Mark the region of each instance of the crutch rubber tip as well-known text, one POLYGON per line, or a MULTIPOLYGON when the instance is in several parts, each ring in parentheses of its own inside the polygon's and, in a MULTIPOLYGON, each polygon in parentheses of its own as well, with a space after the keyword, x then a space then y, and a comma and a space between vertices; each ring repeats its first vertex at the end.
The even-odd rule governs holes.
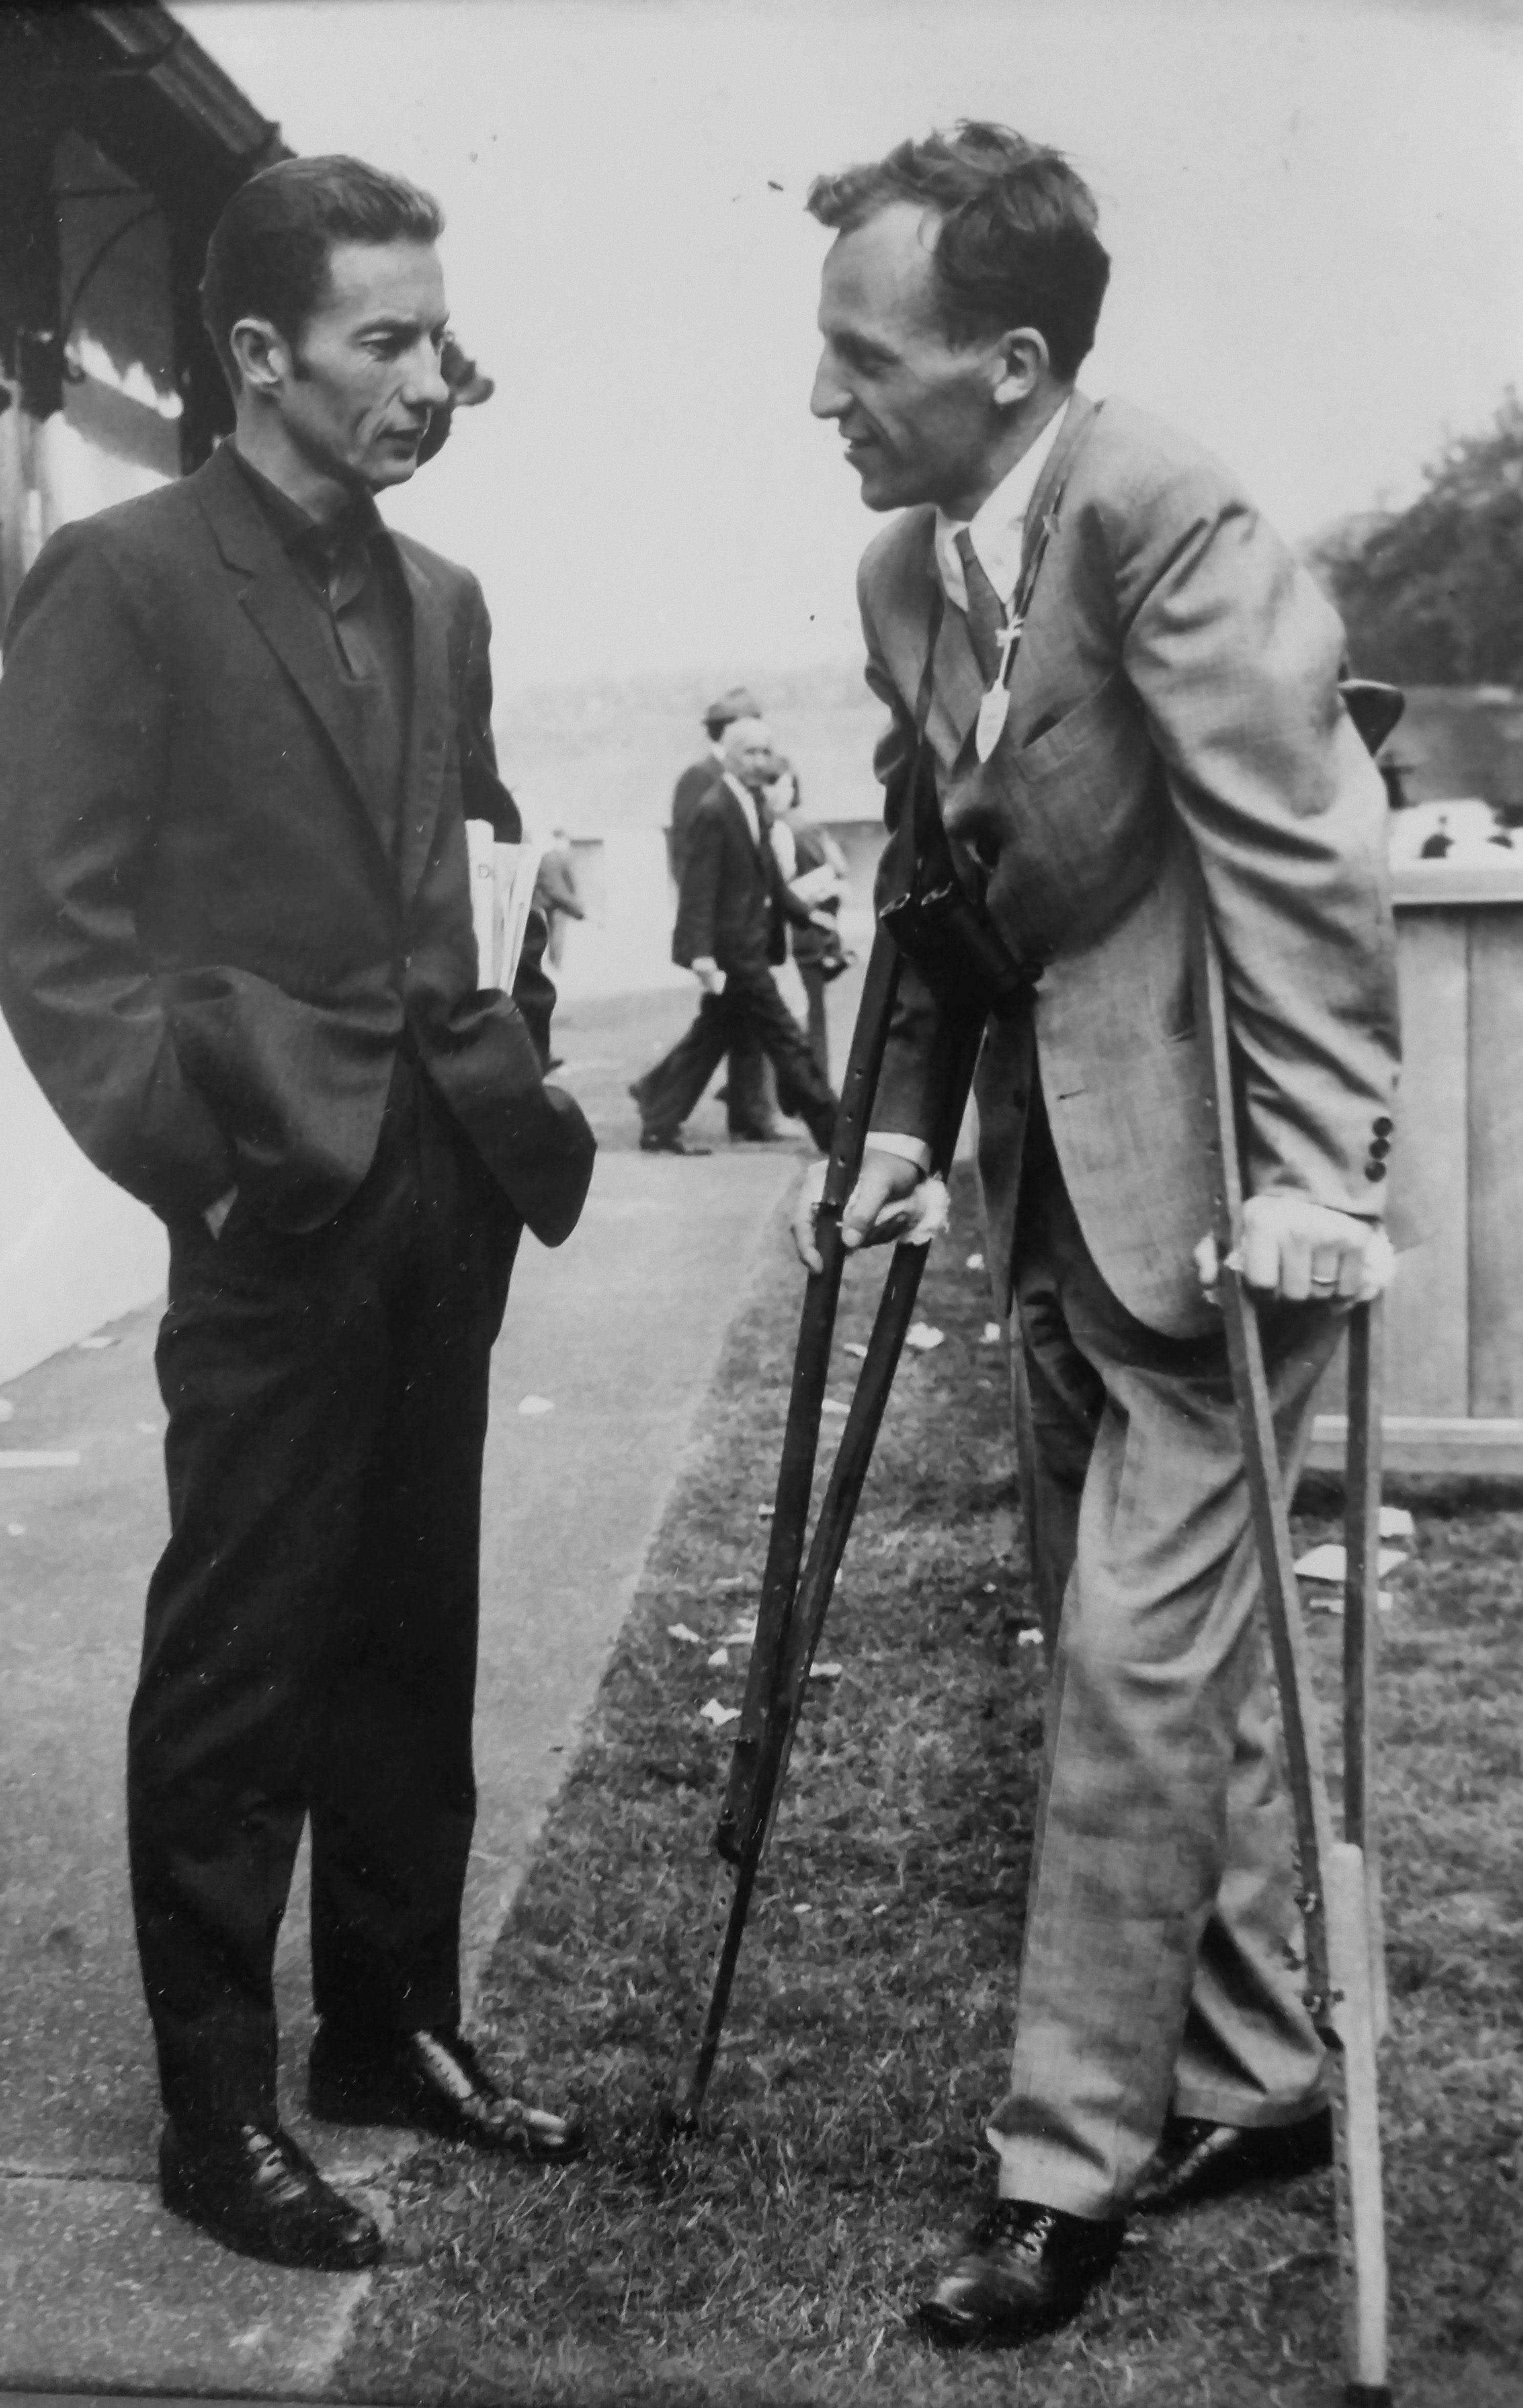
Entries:
POLYGON ((1343 2393, 1344 2408, 1393 2408, 1393 2392, 1388 2385, 1353 2382, 1346 2385, 1343 2393))

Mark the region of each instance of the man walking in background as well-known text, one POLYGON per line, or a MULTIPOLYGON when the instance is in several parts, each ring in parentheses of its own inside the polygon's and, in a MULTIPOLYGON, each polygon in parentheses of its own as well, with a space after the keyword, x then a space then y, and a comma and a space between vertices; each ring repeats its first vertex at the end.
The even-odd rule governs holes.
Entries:
MULTIPOLYGON (((724 739, 726 729, 739 718, 759 719, 762 709, 749 689, 738 685, 720 695, 704 714, 703 724, 710 747, 704 757, 682 770, 672 796, 668 860, 680 896, 698 808, 718 789, 725 772, 724 739)), ((727 1133, 735 1142, 767 1142, 784 1134, 777 1120, 768 1058, 749 1026, 737 1029, 727 1055, 722 1097, 726 1104, 727 1133)))
POLYGON ((776 765, 766 724, 754 716, 731 721, 722 739, 723 767, 719 786, 699 805, 691 824, 672 948, 674 961, 693 970, 703 991, 697 1018, 677 1046, 628 1090, 639 1108, 641 1151, 684 1154, 708 1153, 682 1139, 681 1125, 697 1103, 721 1057, 739 1033, 748 1034, 772 1062, 788 1106, 801 1114, 821 1152, 828 1151, 837 1102, 776 984, 771 967, 785 960, 785 922, 832 924, 789 895, 771 843, 762 792, 776 765))
MULTIPOLYGON (((1293 1469, 1347 1300, 1374 1291, 1399 1046, 1382 784, 1337 692, 1343 635, 1334 613, 1226 471, 1187 439, 1119 400, 1094 405, 1075 391, 1110 272, 1091 194, 1062 158, 1000 127, 972 122, 816 183, 809 206, 836 236, 824 270, 814 412, 837 424, 870 509, 904 512, 871 543, 858 577, 869 682, 890 712, 877 766, 891 780, 924 729, 935 760, 935 830, 900 824, 883 866, 885 899, 911 885, 929 840, 1027 993, 987 1021, 976 1089, 996 1309, 1015 1315, 1030 1401, 1021 1490, 1054 1661, 1010 2083, 988 2122, 999 2198, 921 2310, 943 2338, 1019 2340, 1071 2314, 1116 2258, 1128 2209, 1155 2212, 1327 2162, 1331 2147, 1318 2043, 1300 1987, 1289 1814, 1258 1616, 1259 1582, 1225 1345, 1198 1249, 1213 1225, 1188 964, 1191 916, 1201 890, 1223 953, 1246 1134, 1245 1276, 1258 1290, 1277 1422, 1293 1469)), ((909 944, 862 1174, 843 1225, 853 1245, 915 1187, 961 1022, 909 944)))
POLYGON ((478 991, 465 818, 518 839, 518 815, 494 767, 487 617, 475 579, 383 526, 372 494, 410 477, 446 386, 439 210, 425 194, 350 158, 285 161, 237 192, 210 240, 202 308, 236 398, 236 435, 193 477, 57 534, 20 592, 0 692, 0 997, 24 1059, 85 1153, 167 1223, 170 1296, 158 1343, 172 1534, 152 1579, 128 1747, 129 1845, 137 1936, 167 2117, 160 2157, 165 2203, 237 2248, 292 2266, 357 2268, 381 2254, 374 2221, 333 2190, 279 2123, 272 1960, 302 1826, 311 1820, 314 2112, 342 2124, 406 2124, 550 2161, 574 2154, 577 2128, 501 2094, 460 2034, 459 1920, 475 1808, 471 1742, 487 1370, 522 1226, 558 1245, 580 1216, 595 1147, 578 1105, 541 1079, 553 993, 537 968, 540 930, 511 996, 478 991))

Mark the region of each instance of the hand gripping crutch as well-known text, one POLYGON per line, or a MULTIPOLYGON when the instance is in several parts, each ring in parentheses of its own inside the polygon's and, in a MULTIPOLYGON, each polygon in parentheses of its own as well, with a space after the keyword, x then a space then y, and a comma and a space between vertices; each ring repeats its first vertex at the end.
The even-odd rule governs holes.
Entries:
MULTIPOLYGON (((898 985, 898 957, 891 939, 880 929, 869 960, 815 1226, 823 1268, 807 1281, 762 1593, 740 1723, 716 1836, 721 1861, 714 1896, 710 1997, 686 2097, 688 2113, 699 2111, 714 2064, 754 1885, 766 1852, 812 1662, 916 1298, 928 1248, 902 1242, 896 1247, 800 1582, 799 1574, 845 1250, 841 1218, 861 1167, 866 1133, 898 985)), ((943 1176, 951 1162, 971 1082, 984 1021, 970 1018, 956 1031, 931 1147, 933 1171, 943 1176)))
POLYGON ((1222 963, 1202 890, 1194 913, 1193 942, 1198 1025, 1206 1056, 1203 1086, 1222 1307, 1293 1800, 1309 2014, 1327 2051, 1334 2129, 1338 2247, 1343 2300, 1344 2400, 1354 2408, 1378 2408, 1390 2401, 1387 2348, 1387 2274, 1375 2049, 1385 2013, 1383 1946, 1370 1778, 1372 1705, 1378 1606, 1382 1318, 1378 1303, 1358 1305, 1350 1315, 1345 1526, 1347 1578, 1344 1618, 1344 1808, 1343 1838, 1334 1837, 1290 1538, 1289 1522, 1256 1306, 1236 1265, 1242 1234, 1243 1193, 1231 1051, 1222 963))

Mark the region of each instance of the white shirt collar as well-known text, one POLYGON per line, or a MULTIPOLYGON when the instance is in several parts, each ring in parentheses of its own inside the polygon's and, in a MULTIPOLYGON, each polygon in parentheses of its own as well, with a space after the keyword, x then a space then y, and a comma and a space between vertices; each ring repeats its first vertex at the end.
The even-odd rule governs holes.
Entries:
POLYGON ((1069 411, 1065 403, 969 522, 954 521, 937 509, 934 541, 938 568, 946 596, 960 610, 967 611, 967 594, 961 561, 956 551, 956 538, 965 525, 970 528, 973 549, 999 601, 1008 610, 1018 586, 1026 520, 1034 493, 1069 411))

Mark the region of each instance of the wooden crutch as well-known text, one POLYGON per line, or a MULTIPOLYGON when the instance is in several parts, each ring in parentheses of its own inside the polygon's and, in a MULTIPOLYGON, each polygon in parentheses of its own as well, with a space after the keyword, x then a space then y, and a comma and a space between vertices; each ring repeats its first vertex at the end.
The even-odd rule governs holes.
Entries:
POLYGON ((1206 1055, 1203 1083, 1219 1285, 1293 1800, 1309 2014, 1327 2052, 1334 2130, 1338 2246, 1343 2302, 1344 2401, 1353 2408, 1379 2408, 1391 2401, 1387 2367, 1387 2287, 1375 2050, 1386 1997, 1371 1788, 1372 1704, 1378 1606, 1381 1316, 1377 1304, 1358 1305, 1350 1315, 1345 1519, 1347 1577, 1344 1623, 1344 1814, 1343 1838, 1334 1837, 1279 1455, 1256 1305, 1238 1267, 1243 1200, 1232 1059, 1223 968, 1202 886, 1193 916, 1193 963, 1199 1032, 1206 1055))

